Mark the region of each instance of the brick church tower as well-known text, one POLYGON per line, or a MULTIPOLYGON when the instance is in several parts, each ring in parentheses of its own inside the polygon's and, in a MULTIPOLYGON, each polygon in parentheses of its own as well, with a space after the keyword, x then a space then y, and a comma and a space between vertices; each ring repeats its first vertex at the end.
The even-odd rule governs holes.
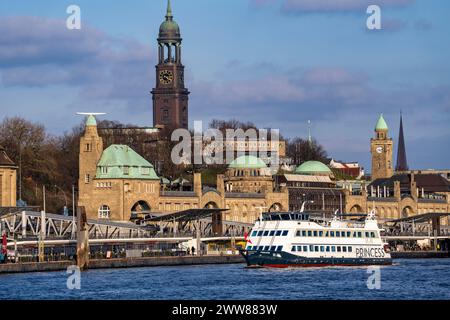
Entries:
POLYGON ((156 66, 156 87, 152 90, 153 102, 153 126, 172 129, 181 128, 188 128, 188 100, 189 92, 185 86, 184 81, 184 67, 181 61, 181 46, 182 40, 179 26, 173 19, 170 0, 168 0, 167 8, 166 19, 160 26, 158 41, 158 63, 156 66))
POLYGON ((381 114, 375 128, 375 138, 371 138, 371 144, 372 164, 371 171, 372 181, 381 178, 390 178, 393 174, 393 167, 392 163, 393 155, 393 143, 392 138, 388 138, 388 127, 384 118, 382 114, 381 114))

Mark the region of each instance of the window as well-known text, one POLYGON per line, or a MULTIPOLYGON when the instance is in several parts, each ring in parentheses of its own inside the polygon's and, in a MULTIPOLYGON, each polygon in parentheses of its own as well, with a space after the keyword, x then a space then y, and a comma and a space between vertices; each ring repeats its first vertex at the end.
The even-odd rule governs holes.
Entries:
POLYGON ((341 252, 341 246, 337 246, 337 252, 341 252))
POLYGON ((369 238, 369 232, 365 232, 365 237, 368 238, 369 238))
POLYGON ((358 232, 357 234, 359 239, 360 238, 362 237, 362 232, 358 232))
POLYGON ((88 142, 85 146, 85 151, 88 152, 92 151, 92 145, 89 143, 88 142))
POLYGON ((312 235, 312 231, 309 230, 308 232, 308 236, 311 237, 312 235))
POLYGON ((125 175, 129 175, 129 166, 124 166, 123 169, 123 174, 125 175))
POLYGON ((270 230, 269 236, 274 236, 275 235, 275 231, 273 229, 271 232, 270 230))
POLYGON ((314 250, 315 252, 319 252, 319 246, 314 246, 314 250))
POLYGON ((276 249, 276 251, 282 251, 283 246, 278 246, 276 249))
POLYGON ((343 252, 347 252, 347 247, 345 246, 343 246, 342 249, 343 252))
POLYGON ((377 237, 375 236, 375 232, 371 232, 370 234, 372 238, 373 238, 377 237))
POLYGON ((320 246, 320 251, 323 252, 325 251, 325 247, 324 246, 320 246))
POLYGON ((302 232, 302 236, 305 237, 306 237, 307 233, 304 229, 302 232))
POLYGON ((350 245, 348 248, 348 252, 352 252, 352 247, 350 245))
POLYGON ((330 231, 330 236, 333 237, 334 237, 334 231, 330 231))
POLYGON ((259 231, 258 233, 258 237, 261 237, 263 233, 263 231, 259 231))
POLYGON ((303 252, 307 252, 308 250, 308 246, 303 246, 303 252))
POLYGON ((276 246, 271 246, 270 249, 271 251, 275 251, 276 250, 276 246))
POLYGON ((265 230, 267 231, 264 231, 263 236, 268 236, 269 235, 269 231, 265 230))
POLYGON ((109 206, 105 205, 101 205, 98 211, 98 215, 100 219, 108 219, 110 218, 110 214, 111 212, 109 206))
POLYGON ((91 175, 87 174, 85 176, 85 183, 90 183, 90 176, 91 175))
POLYGON ((268 251, 270 247, 271 246, 264 246, 264 251, 268 251))
POLYGON ((288 231, 286 230, 285 229, 282 233, 282 236, 287 236, 288 235, 288 231))
POLYGON ((283 231, 280 230, 276 231, 276 236, 280 236, 282 232, 283 231))
POLYGON ((326 246, 326 252, 330 252, 330 246, 326 246))
POLYGON ((349 230, 347 233, 347 237, 350 238, 351 237, 351 233, 349 230))
POLYGON ((301 236, 301 232, 302 231, 298 230, 296 231, 296 235, 294 236, 299 237, 301 236))
POLYGON ((252 250, 252 246, 250 245, 248 245, 247 248, 247 250, 252 250))
POLYGON ((319 231, 319 237, 323 237, 323 231, 319 231))
POLYGON ((297 246, 297 251, 300 252, 302 251, 302 246, 297 246))
POLYGON ((253 231, 251 236, 254 237, 257 235, 257 231, 253 231))
POLYGON ((101 173, 103 174, 107 174, 108 172, 108 167, 102 166, 101 169, 101 173))
POLYGON ((310 244, 309 249, 310 252, 314 252, 314 247, 315 246, 311 245, 310 244))
POLYGON ((147 167, 143 167, 142 166, 141 171, 143 175, 149 175, 150 173, 150 168, 147 167))
POLYGON ((329 237, 329 232, 327 231, 326 230, 325 237, 329 237))
POLYGON ((334 246, 332 246, 331 249, 332 252, 335 252, 336 251, 336 247, 334 246))
POLYGON ((317 231, 313 231, 313 236, 316 237, 317 237, 318 234, 317 231))
POLYGON ((296 246, 292 246, 291 251, 295 252, 296 251, 297 251, 296 247, 297 248, 296 246))
POLYGON ((346 235, 344 231, 341 232, 341 237, 345 237, 345 235, 346 235))

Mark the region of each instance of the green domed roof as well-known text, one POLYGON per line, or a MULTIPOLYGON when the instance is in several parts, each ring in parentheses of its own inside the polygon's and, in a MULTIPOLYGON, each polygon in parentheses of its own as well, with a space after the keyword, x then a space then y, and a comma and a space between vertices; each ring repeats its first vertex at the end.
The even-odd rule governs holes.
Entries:
POLYGON ((160 26, 159 33, 159 39, 162 40, 179 40, 181 37, 180 29, 178 25, 173 19, 173 17, 171 7, 170 0, 168 0, 166 19, 160 26))
POLYGON ((381 114, 376 125, 375 130, 377 131, 384 130, 388 130, 388 127, 386 122, 383 116, 383 114, 381 114))
POLYGON ((229 168, 230 168, 237 169, 235 168, 244 169, 256 169, 267 168, 267 166, 264 162, 264 161, 257 157, 249 155, 245 155, 247 156, 242 156, 237 158, 234 160, 229 164, 229 168))
POLYGON ((323 162, 315 161, 309 161, 305 162, 296 168, 295 173, 298 174, 327 174, 331 174, 332 172, 329 167, 322 163, 323 162))
POLYGON ((86 122, 86 126, 97 126, 97 122, 95 117, 93 115, 89 115, 87 118, 86 122))

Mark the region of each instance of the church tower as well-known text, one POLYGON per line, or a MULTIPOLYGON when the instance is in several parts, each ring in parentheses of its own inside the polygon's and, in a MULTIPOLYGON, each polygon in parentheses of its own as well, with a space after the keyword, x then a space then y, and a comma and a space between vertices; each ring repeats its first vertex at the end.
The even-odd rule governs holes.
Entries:
POLYGON ((393 168, 392 164, 393 154, 393 143, 392 139, 388 137, 388 127, 383 117, 383 114, 381 114, 375 128, 375 138, 371 138, 371 143, 372 165, 371 169, 372 181, 381 178, 390 178, 393 174, 393 168))
POLYGON ((404 136, 402 113, 400 116, 400 123, 399 136, 398 145, 397 158, 396 169, 395 167, 396 172, 401 172, 408 171, 409 169, 407 162, 406 150, 404 136))
POLYGON ((173 129, 180 128, 188 128, 188 101, 189 91, 185 88, 184 79, 184 69, 181 58, 181 46, 182 40, 179 26, 173 19, 170 0, 168 0, 165 20, 160 27, 158 41, 158 63, 156 66, 156 87, 152 90, 153 102, 153 125, 157 127, 173 129))
POLYGON ((98 135, 96 118, 92 115, 89 115, 86 122, 84 135, 80 138, 79 163, 79 180, 78 184, 79 190, 79 200, 78 205, 82 206, 87 203, 92 193, 93 183, 93 179, 95 178, 97 169, 97 164, 103 152, 103 143, 102 138, 98 135))

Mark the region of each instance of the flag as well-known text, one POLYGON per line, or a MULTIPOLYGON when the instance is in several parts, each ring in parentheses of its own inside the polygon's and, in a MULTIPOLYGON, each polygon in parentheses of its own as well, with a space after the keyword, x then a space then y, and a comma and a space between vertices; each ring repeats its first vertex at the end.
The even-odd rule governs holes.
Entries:
POLYGON ((244 233, 244 237, 246 241, 246 242, 252 244, 252 242, 248 237, 248 233, 246 232, 244 233))

